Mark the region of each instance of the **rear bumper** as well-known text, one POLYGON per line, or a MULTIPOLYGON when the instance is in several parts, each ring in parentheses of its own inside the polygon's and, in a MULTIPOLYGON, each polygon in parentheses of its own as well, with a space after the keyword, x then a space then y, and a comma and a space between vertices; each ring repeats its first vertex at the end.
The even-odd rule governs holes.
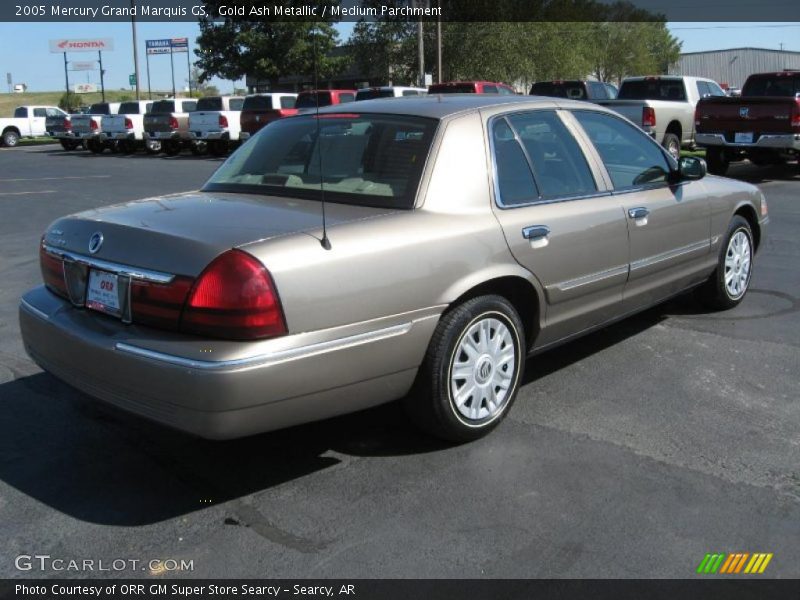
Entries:
POLYGON ((736 143, 728 142, 723 133, 696 133, 695 136, 697 145, 705 147, 715 146, 731 148, 741 150, 746 150, 751 148, 762 149, 793 150, 800 151, 800 134, 775 134, 763 133, 754 143, 736 143))
POLYGON ((250 343, 207 340, 130 326, 84 309, 76 309, 41 286, 24 295, 18 312, 25 349, 37 364, 65 382, 94 397, 128 411, 175 428, 211 439, 228 439, 286 427, 351 412, 400 398, 409 391, 439 316, 439 309, 430 309, 356 325, 250 343), (208 360, 219 349, 220 360, 208 360))
POLYGON ((137 132, 129 131, 121 132, 123 131, 115 132, 107 132, 106 135, 107 139, 111 140, 124 141, 138 141, 142 140, 141 133, 138 137, 136 133, 137 132))
POLYGON ((62 140, 71 140, 80 141, 80 137, 72 132, 59 132, 51 131, 47 132, 47 136, 57 139, 62 140))
POLYGON ((203 141, 231 141, 231 135, 229 131, 225 130, 220 130, 218 131, 190 131, 189 134, 192 140, 203 141))
POLYGON ((180 132, 176 131, 149 131, 144 134, 145 139, 151 139, 160 141, 169 140, 178 141, 182 141, 183 139, 180 132))

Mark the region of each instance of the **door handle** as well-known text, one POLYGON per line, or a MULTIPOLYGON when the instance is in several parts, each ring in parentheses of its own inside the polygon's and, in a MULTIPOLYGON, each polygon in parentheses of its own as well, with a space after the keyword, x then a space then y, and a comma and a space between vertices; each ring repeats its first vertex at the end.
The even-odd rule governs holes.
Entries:
POLYGON ((522 234, 524 238, 529 240, 534 241, 540 240, 549 236, 550 232, 550 228, 546 226, 542 225, 536 225, 532 226, 526 227, 522 229, 522 234))
POLYGON ((632 208, 628 210, 628 214, 631 219, 643 219, 647 217, 650 213, 649 209, 642 207, 638 207, 636 208, 632 208))

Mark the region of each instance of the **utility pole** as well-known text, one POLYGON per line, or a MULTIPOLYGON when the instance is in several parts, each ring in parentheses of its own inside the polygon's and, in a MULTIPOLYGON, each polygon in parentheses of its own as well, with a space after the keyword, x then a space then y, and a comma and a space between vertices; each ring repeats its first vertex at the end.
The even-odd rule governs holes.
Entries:
MULTIPOLYGON (((418 47, 418 59, 419 81, 418 83, 419 87, 425 87, 425 77, 424 54, 424 41, 423 34, 424 32, 422 19, 418 19, 417 27, 418 47)), ((415 7, 419 4, 420 0, 412 0, 412 6, 415 7)))
POLYGON ((135 5, 135 0, 130 0, 131 12, 132 39, 133 43, 133 48, 134 68, 136 83, 136 97, 137 101, 140 100, 140 84, 139 71, 138 52, 137 33, 135 13, 136 8, 135 5))
POLYGON ((102 60, 102 51, 98 51, 100 74, 101 90, 102 102, 106 101, 105 93, 104 80, 104 72, 102 60))
POLYGON ((442 31, 441 8, 441 0, 438 0, 437 4, 439 9, 437 19, 437 83, 442 83, 443 78, 442 73, 442 31))

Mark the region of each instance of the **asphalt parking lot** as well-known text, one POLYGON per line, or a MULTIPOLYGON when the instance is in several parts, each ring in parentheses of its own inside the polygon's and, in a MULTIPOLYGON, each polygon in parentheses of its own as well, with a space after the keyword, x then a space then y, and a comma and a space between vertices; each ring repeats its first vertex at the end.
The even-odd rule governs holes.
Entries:
POLYGON ((37 241, 49 222, 63 214, 153 195, 196 189, 219 164, 219 160, 65 153, 58 146, 0 149, 0 536, 6 549, 0 556, 0 577, 81 576, 152 576, 146 568, 99 572, 18 571, 14 557, 37 554, 66 559, 193 560, 193 577, 691 577, 707 552, 774 552, 765 576, 800 578, 800 189, 800 170, 733 166, 729 175, 759 184, 768 200, 772 224, 757 259, 751 290, 742 305, 726 313, 707 313, 686 296, 529 361, 524 386, 507 420, 488 439, 451 448, 418 435, 395 405, 288 430, 225 443, 198 440, 99 405, 40 370, 24 355, 16 311, 20 294, 39 283, 37 241))

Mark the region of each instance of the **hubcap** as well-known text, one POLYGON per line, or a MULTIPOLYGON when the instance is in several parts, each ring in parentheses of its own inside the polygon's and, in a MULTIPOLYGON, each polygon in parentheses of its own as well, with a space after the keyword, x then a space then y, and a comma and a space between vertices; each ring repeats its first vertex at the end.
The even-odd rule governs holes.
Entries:
POLYGON ((751 265, 751 251, 749 238, 744 231, 739 230, 735 233, 729 242, 725 260, 725 284, 726 290, 731 298, 736 299, 742 296, 746 291, 749 280, 751 265))
POLYGON ((460 339, 456 349, 450 376, 451 395, 458 413, 465 418, 474 421, 484 420, 495 416, 501 412, 507 401, 515 377, 516 359, 516 349, 512 335, 508 327, 501 321, 495 318, 487 317, 473 323, 460 339))

